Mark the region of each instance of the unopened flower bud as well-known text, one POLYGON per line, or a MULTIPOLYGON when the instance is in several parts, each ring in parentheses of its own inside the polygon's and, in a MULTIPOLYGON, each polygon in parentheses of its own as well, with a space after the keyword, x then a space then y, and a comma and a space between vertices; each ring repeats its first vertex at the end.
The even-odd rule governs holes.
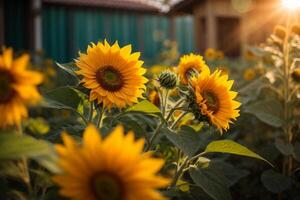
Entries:
POLYGON ((177 78, 176 74, 170 71, 163 71, 163 72, 159 74, 158 79, 159 82, 161 86, 167 89, 172 89, 176 87, 177 83, 177 78))
POLYGON ((300 68, 296 68, 292 73, 292 77, 294 81, 299 82, 300 82, 300 68))

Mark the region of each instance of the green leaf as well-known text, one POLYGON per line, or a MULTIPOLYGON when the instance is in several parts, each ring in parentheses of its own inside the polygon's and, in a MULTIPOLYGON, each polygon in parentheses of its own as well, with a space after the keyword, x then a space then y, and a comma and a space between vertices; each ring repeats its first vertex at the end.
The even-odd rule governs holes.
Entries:
POLYGON ((266 77, 262 77, 252 81, 248 84, 239 90, 239 92, 243 98, 243 104, 245 104, 251 101, 253 101, 258 97, 262 90, 265 86, 269 85, 269 82, 267 78, 266 77))
POLYGON ((126 111, 137 112, 142 112, 150 114, 155 114, 160 113, 160 109, 153 104, 147 100, 144 100, 127 109, 126 111))
POLYGON ((218 160, 214 160, 210 162, 210 165, 214 165, 215 168, 220 170, 223 173, 227 180, 227 182, 229 186, 233 186, 235 184, 242 178, 248 175, 250 173, 246 170, 242 169, 240 169, 234 166, 229 163, 222 161, 218 160))
POLYGON ((275 141, 275 145, 276 147, 282 154, 287 156, 292 155, 293 151, 293 146, 291 144, 287 144, 281 139, 277 138, 275 141))
POLYGON ((249 105, 245 108, 244 112, 249 113, 254 115, 259 119, 264 122, 274 127, 278 127, 277 128, 282 126, 284 122, 282 118, 282 106, 280 102, 276 100, 266 100, 264 101, 259 101, 253 104, 249 105))
POLYGON ((293 149, 293 157, 298 161, 300 161, 300 142, 296 142, 293 149))
POLYGON ((291 185, 291 180, 290 178, 279 173, 273 170, 268 170, 264 172, 261 177, 261 180, 265 187, 270 191, 277 194, 282 192, 288 189, 291 185))
POLYGON ((52 108, 62 109, 63 108, 68 109, 77 110, 78 106, 82 99, 77 91, 76 92, 73 88, 66 86, 67 87, 63 87, 57 88, 48 92, 45 94, 44 95, 47 104, 45 106, 52 108))
POLYGON ((63 87, 57 88, 51 91, 44 94, 44 99, 40 106, 42 106, 46 108, 61 109, 65 109, 73 111, 81 117, 86 124, 87 122, 82 113, 79 112, 79 106, 84 100, 83 98, 84 94, 83 94, 79 91, 72 88, 73 87, 65 86, 67 87, 63 87))
POLYGON ((49 152, 49 144, 44 141, 39 141, 29 136, 18 136, 14 134, 4 134, 0 135, 0 159, 18 159, 22 157, 23 156, 33 157, 37 156, 44 155, 49 152))
POLYGON ((265 159, 259 155, 255 153, 247 148, 231 140, 217 140, 219 141, 214 141, 208 144, 208 145, 205 150, 206 153, 213 153, 217 152, 222 153, 226 153, 244 156, 250 157, 262 160, 273 166, 272 164, 265 159))
POLYGON ((177 133, 170 130, 165 131, 165 134, 170 141, 176 146, 181 149, 184 153, 190 157, 194 156, 200 148, 204 146, 204 145, 202 141, 201 135, 195 132, 194 129, 188 126, 182 126, 179 132, 177 133))
POLYGON ((231 198, 226 179, 221 172, 212 165, 207 166, 209 167, 203 168, 190 168, 190 174, 193 180, 196 184, 196 185, 200 187, 211 197, 215 200, 230 200, 231 198))
POLYGON ((61 64, 57 62, 56 61, 56 65, 65 71, 78 79, 78 77, 75 72, 76 71, 79 69, 76 67, 74 62, 69 63, 61 64))
POLYGON ((24 123, 24 127, 25 125, 26 129, 30 131, 30 133, 35 134, 47 134, 49 132, 50 128, 50 127, 47 121, 44 119, 40 117, 36 118, 30 118, 26 121, 24 123))
POLYGON ((24 136, 26 135, 20 136, 15 134, 9 133, 5 133, 0 135, 0 160, 14 160, 19 159, 25 157, 30 158, 35 160, 48 169, 53 171, 58 169, 55 164, 56 156, 55 152, 50 143, 43 140, 38 140, 30 136, 24 136), (51 162, 52 167, 49 167, 51 162), (47 160, 47 163, 44 161, 47 160))

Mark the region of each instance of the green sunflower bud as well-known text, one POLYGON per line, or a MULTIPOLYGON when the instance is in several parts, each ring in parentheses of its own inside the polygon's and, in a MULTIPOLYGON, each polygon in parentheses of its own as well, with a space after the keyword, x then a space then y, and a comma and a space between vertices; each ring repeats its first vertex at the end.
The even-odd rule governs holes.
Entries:
POLYGON ((300 68, 296 68, 292 73, 292 77, 294 81, 299 83, 300 81, 300 68))
POLYGON ((170 71, 164 71, 160 73, 158 77, 158 80, 161 86, 167 89, 172 89, 176 87, 177 83, 177 78, 176 74, 170 71))

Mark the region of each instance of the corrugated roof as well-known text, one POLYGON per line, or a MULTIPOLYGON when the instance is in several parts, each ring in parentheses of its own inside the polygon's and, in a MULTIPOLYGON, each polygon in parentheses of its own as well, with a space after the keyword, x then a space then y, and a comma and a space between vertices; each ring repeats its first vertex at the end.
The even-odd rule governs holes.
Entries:
POLYGON ((197 4, 199 4, 203 2, 203 0, 178 0, 178 1, 174 3, 171 7, 169 11, 169 14, 185 13, 189 14, 192 13, 193 9, 193 6, 197 4))
POLYGON ((68 6, 79 6, 96 7, 114 9, 132 10, 137 11, 155 12, 159 12, 163 11, 163 7, 161 3, 157 1, 149 0, 43 0, 43 3, 50 4, 58 4, 68 6))

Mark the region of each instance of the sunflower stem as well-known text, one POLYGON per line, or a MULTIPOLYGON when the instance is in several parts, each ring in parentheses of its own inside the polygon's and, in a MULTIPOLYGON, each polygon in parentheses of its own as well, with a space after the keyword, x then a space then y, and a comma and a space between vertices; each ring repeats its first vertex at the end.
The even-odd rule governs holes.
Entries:
POLYGON ((88 122, 91 123, 93 118, 94 109, 93 108, 93 102, 90 102, 90 107, 89 111, 88 122))
MULTIPOLYGON (((19 162, 19 163, 21 167, 23 178, 23 180, 25 183, 26 184, 29 195, 33 194, 32 193, 31 183, 29 171, 28 165, 28 161, 27 161, 26 157, 22 157, 20 161, 19 162)), ((20 123, 16 128, 17 128, 17 133, 20 137, 21 136, 23 135, 23 131, 22 126, 20 123)))
POLYGON ((167 123, 168 121, 172 115, 175 110, 178 110, 184 107, 179 107, 185 100, 186 99, 181 99, 179 100, 178 100, 174 106, 169 112, 167 118, 166 119, 167 123))
POLYGON ((171 188, 175 187, 178 180, 187 164, 188 164, 189 160, 187 156, 186 156, 183 162, 180 166, 178 165, 179 166, 177 172, 176 172, 172 181, 170 185, 171 188))
POLYGON ((181 114, 173 123, 170 128, 172 129, 175 128, 175 127, 180 120, 187 114, 190 112, 188 111, 186 111, 182 113, 181 114))
POLYGON ((154 141, 158 135, 159 134, 159 130, 162 128, 165 122, 166 121, 162 119, 160 124, 159 125, 155 130, 151 138, 150 139, 150 140, 145 150, 145 151, 149 151, 151 147, 152 146, 154 141))
POLYGON ((184 102, 184 99, 180 99, 175 105, 169 112, 167 118, 163 119, 161 119, 161 122, 159 126, 157 127, 152 135, 152 136, 149 141, 147 147, 146 146, 145 151, 149 151, 151 147, 152 146, 154 141, 159 133, 159 131, 162 127, 165 124, 163 123, 167 123, 171 117, 174 112, 175 111, 179 109, 181 109, 181 107, 177 107, 183 102, 184 102))
POLYGON ((190 159, 189 158, 189 162, 191 162, 200 157, 206 154, 206 152, 202 152, 194 156, 190 159))
POLYGON ((97 123, 97 128, 99 128, 99 130, 102 126, 102 122, 103 116, 105 112, 105 110, 103 106, 101 107, 103 108, 99 109, 99 117, 97 123))
POLYGON ((168 104, 169 90, 170 89, 166 89, 164 93, 166 94, 162 95, 163 97, 162 114, 164 118, 165 116, 168 104))
MULTIPOLYGON (((283 48, 284 60, 283 70, 284 76, 283 86, 284 106, 283 104, 284 111, 283 115, 284 119, 284 125, 283 129, 287 139, 286 139, 288 144, 292 144, 293 136, 291 124, 289 120, 290 120, 291 114, 289 106, 290 90, 290 85, 289 83, 291 74, 290 71, 291 66, 290 63, 290 47, 289 42, 291 30, 291 14, 289 13, 288 15, 286 31, 286 36, 284 40, 283 48)), ((283 173, 286 175, 290 175, 291 172, 293 168, 293 160, 292 156, 288 156, 284 159, 283 164, 283 173)))

